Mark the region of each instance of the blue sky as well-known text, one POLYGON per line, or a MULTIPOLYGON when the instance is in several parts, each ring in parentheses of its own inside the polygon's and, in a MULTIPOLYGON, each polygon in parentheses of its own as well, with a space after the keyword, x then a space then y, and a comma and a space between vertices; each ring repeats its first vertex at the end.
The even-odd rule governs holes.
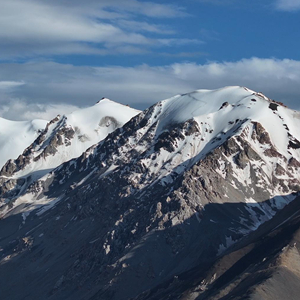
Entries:
POLYGON ((116 101, 142 109, 160 100, 176 94, 203 88, 217 88, 228 85, 241 85, 265 93, 268 97, 285 102, 294 109, 300 109, 300 92, 298 88, 300 81, 300 0, 266 0, 262 1, 226 0, 149 1, 129 0, 47 0, 0 0, 0 116, 12 119, 50 118, 59 113, 66 113, 83 106, 91 105, 104 96, 116 101))

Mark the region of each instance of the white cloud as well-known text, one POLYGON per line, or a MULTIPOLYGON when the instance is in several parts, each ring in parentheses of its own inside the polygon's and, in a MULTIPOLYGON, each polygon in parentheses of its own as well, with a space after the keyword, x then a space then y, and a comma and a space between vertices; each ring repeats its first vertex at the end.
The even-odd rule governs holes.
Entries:
POLYGON ((101 17, 105 18, 108 13, 109 18, 115 17, 119 18, 121 15, 123 18, 125 12, 132 14, 139 14, 154 18, 170 18, 188 16, 183 7, 178 6, 173 4, 161 4, 154 2, 149 1, 131 0, 85 0, 83 5, 83 0, 52 0, 51 2, 58 6, 68 8, 74 11, 84 12, 88 14, 94 14, 98 15, 100 11, 102 13, 101 17), (106 10, 107 7, 109 10, 106 10), (113 12, 111 10, 112 8, 113 12))
POLYGON ((166 26, 154 24, 150 24, 146 22, 143 22, 131 20, 122 19, 118 21, 118 25, 122 28, 129 30, 137 31, 140 32, 144 32, 142 31, 160 34, 175 34, 175 31, 168 28, 166 26))
POLYGON ((4 90, 2 89, 8 90, 13 88, 16 87, 23 85, 24 85, 24 82, 8 81, 0 81, 0 89, 4 90))
POLYGON ((287 11, 295 11, 300 10, 300 0, 277 0, 275 3, 275 5, 278 10, 287 11))
POLYGON ((195 39, 188 39, 184 38, 182 39, 160 39, 156 40, 158 41, 160 45, 169 46, 180 45, 187 45, 192 44, 196 45, 198 44, 202 44, 205 42, 195 39))
POLYGON ((26 120, 39 119, 50 120, 54 118, 57 114, 61 114, 61 115, 70 113, 78 109, 78 107, 73 105, 63 104, 49 105, 45 104, 31 103, 31 104, 25 101, 19 100, 13 100, 8 104, 0 107, 0 116, 7 119, 16 120, 26 120))
POLYGON ((84 2, 80 1, 63 1, 11 0, 2 0, 0 14, 0 58, 4 59, 16 57, 32 57, 36 55, 75 54, 111 54, 120 52, 115 50, 121 46, 132 46, 142 48, 148 48, 158 44, 162 46, 166 44, 161 37, 159 41, 153 37, 149 38, 145 34, 149 32, 157 34, 175 34, 157 23, 157 18, 176 17, 185 15, 182 9, 176 6, 131 0, 125 1, 118 0, 108 1, 98 1, 88 0, 84 2), (140 16, 149 16, 149 22, 135 20, 140 16))
POLYGON ((162 99, 197 89, 212 89, 230 85, 236 85, 245 86, 257 91, 261 91, 269 97, 284 102, 290 107, 300 109, 300 92, 299 88, 300 76, 300 61, 285 59, 284 60, 252 58, 233 62, 210 62, 206 64, 184 63, 178 63, 166 66, 152 67, 145 65, 134 67, 97 67, 77 66, 47 62, 34 62, 23 64, 2 64, 0 71, 0 81, 25 83, 8 90, 0 88, 0 112, 3 117, 5 113, 11 118, 27 119, 34 116, 39 117, 49 115, 55 116, 60 110, 66 110, 73 107, 92 105, 98 100, 104 97, 141 109, 146 107, 162 99), (27 110, 17 109, 13 105, 17 103, 26 104, 27 110))

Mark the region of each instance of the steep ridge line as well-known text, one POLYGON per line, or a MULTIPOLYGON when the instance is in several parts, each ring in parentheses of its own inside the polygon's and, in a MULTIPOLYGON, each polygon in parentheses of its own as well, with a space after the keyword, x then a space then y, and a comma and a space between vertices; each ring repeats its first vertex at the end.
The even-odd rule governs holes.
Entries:
MULTIPOLYGON (((161 101, 133 118, 121 127, 110 133, 105 139, 91 147, 79 157, 63 164, 31 184, 20 197, 12 199, 1 208, 2 224, 14 224, 16 231, 4 234, 5 238, 0 241, 0 247, 7 249, 3 253, 0 268, 13 277, 13 264, 17 265, 35 274, 43 274, 52 263, 53 272, 47 284, 42 284, 36 292, 40 295, 47 294, 54 299, 66 299, 76 295, 80 299, 126 299, 137 297, 147 290, 154 291, 164 282, 172 282, 170 293, 176 294, 178 274, 184 274, 198 265, 203 266, 203 271, 210 268, 214 262, 248 237, 273 220, 281 211, 295 200, 300 190, 299 166, 300 154, 299 148, 288 146, 300 140, 298 129, 300 125, 299 113, 279 105, 269 108, 273 101, 262 95, 241 87, 229 87, 214 91, 201 90, 188 94, 161 101), (21 258, 27 256, 36 259, 41 269, 33 269, 21 258), (60 240, 62 244, 51 245, 54 239, 60 240), (61 259, 66 261, 64 266, 56 263, 61 259), (9 247, 10 242, 17 246, 9 247), (44 263, 47 256, 49 264, 44 263), (59 260, 58 253, 63 253, 59 260)), ((33 275, 26 291, 30 294, 37 281, 33 275)), ((10 292, 9 288, 3 288, 3 294, 10 292)))

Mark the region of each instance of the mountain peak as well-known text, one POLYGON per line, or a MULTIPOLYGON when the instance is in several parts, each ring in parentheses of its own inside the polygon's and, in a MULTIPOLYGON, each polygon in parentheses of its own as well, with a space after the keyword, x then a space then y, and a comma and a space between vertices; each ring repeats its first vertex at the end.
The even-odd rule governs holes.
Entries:
MULTIPOLYGON (((0 210, 1 256, 5 262, 2 266, 9 278, 14 278, 14 284, 22 284, 25 276, 15 277, 20 269, 28 274, 30 285, 23 286, 22 294, 40 298, 47 294, 59 299, 81 298, 86 299, 162 299, 184 297, 184 290, 191 286, 192 299, 213 299, 206 296, 206 291, 216 292, 212 284, 224 283, 222 272, 228 267, 230 279, 250 263, 268 264, 269 259, 259 245, 267 231, 272 235, 281 226, 300 215, 288 206, 299 201, 300 181, 300 115, 261 94, 242 87, 234 86, 215 90, 200 90, 163 100, 140 113, 130 108, 106 99, 94 106, 77 111, 48 125, 47 129, 17 160, 6 165, 0 192, 3 200, 0 210), (222 257, 246 245, 248 250, 233 256, 222 265, 218 264, 222 257), (71 160, 61 159, 76 150, 83 153, 71 160), (257 247, 259 255, 243 256, 257 247), (134 117, 120 124, 123 114, 134 117), (240 264, 232 271, 229 267, 241 258, 240 264), (40 177, 41 166, 46 167, 45 176, 40 177), (15 172, 22 163, 26 168, 21 172, 15 172), (39 275, 48 277, 46 282, 42 282, 39 275), (104 138, 96 142, 97 132, 104 138), (90 143, 94 143, 89 149, 85 147, 90 143), (54 169, 58 162, 64 162, 54 169), (286 215, 282 217, 280 210, 286 215)), ((14 291, 8 283, 1 294, 9 298, 14 291)), ((272 251, 282 251, 282 245, 276 250, 271 242, 272 251)), ((245 273, 252 276, 251 269, 246 269, 245 273)), ((20 298, 17 290, 14 299, 20 298)), ((245 281, 237 277, 238 283, 245 281)))
POLYGON ((96 104, 101 103, 99 102, 104 102, 109 101, 110 102, 114 102, 114 101, 108 98, 104 97, 101 98, 101 99, 96 102, 96 104))
MULTIPOLYGON (((35 132, 34 129, 37 121, 27 122, 21 123, 22 129, 31 126, 32 130, 35 134, 28 143, 13 150, 17 153, 11 156, 11 150, 5 157, 3 154, 3 167, 0 173, 0 182, 11 187, 0 192, 0 197, 16 194, 24 187, 19 180, 18 185, 16 180, 20 178, 27 178, 26 184, 29 184, 63 163, 79 156, 89 148, 103 140, 109 134, 126 123, 140 111, 128 107, 107 99, 103 99, 102 101, 91 107, 79 109, 69 114, 56 117, 46 124, 46 120, 43 124, 44 125, 39 132, 35 132)), ((3 142, 3 148, 9 145, 10 139, 6 138, 3 142)))
POLYGON ((0 163, 0 169, 5 163, 8 159, 16 159, 21 152, 33 142, 45 128, 48 121, 37 119, 29 121, 14 121, 0 118, 0 150, 1 154, 0 163))
MULTIPOLYGON (((103 98, 97 101, 95 105, 115 105, 115 107, 119 106, 122 107, 122 106, 131 107, 127 104, 124 104, 117 102, 105 97, 103 97, 103 98)), ((137 109, 136 111, 138 111, 137 109)))
POLYGON ((153 122, 158 122, 157 135, 174 125, 186 122, 191 119, 195 120, 201 129, 209 132, 202 137, 204 141, 209 142, 235 127, 236 120, 249 120, 243 124, 243 128, 252 121, 261 123, 270 135, 272 141, 286 156, 290 156, 287 147, 289 135, 294 136, 299 141, 300 135, 295 124, 295 120, 296 116, 295 112, 285 107, 281 103, 273 101, 262 94, 243 87, 235 86, 214 90, 197 90, 190 93, 175 96, 160 102, 154 106, 154 117, 153 122))

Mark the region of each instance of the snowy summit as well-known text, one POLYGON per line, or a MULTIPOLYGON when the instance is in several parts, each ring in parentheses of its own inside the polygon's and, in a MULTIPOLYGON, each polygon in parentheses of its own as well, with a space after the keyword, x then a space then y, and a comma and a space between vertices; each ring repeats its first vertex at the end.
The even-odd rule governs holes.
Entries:
MULTIPOLYGON (((267 268, 266 279, 276 280, 281 264, 293 274, 297 284, 299 268, 278 259, 287 243, 292 240, 289 227, 282 236, 281 230, 292 224, 294 230, 300 214, 300 113, 247 88, 235 86, 214 90, 200 90, 176 96, 159 102, 142 112, 104 99, 94 106, 52 120, 33 142, 14 160, 9 160, 0 171, 0 209, 1 225, 0 256, 7 275, 16 277, 15 265, 28 274, 28 285, 23 293, 38 298, 51 294, 57 299, 108 299, 113 300, 178 298, 177 291, 181 291, 183 299, 214 299, 214 285, 233 264, 241 262, 228 278, 239 283, 241 278, 248 278, 247 289, 254 285, 248 267, 261 274, 261 268, 267 268), (277 234, 280 245, 269 247, 268 234, 273 244, 277 234), (270 252, 268 258, 262 253, 261 242, 270 252), (41 276, 48 276, 44 284, 38 280, 41 276), (222 259, 227 255, 232 256, 222 264, 222 259), (255 253, 247 257, 252 248, 255 253), (246 264, 246 271, 240 268, 246 264), (279 269, 268 267, 278 265, 279 269)), ((235 292, 235 285, 224 286, 224 296, 235 292)), ((300 259, 298 251, 293 248, 289 258, 293 261, 300 259)), ((9 287, 5 284, 0 294, 12 296, 9 287)), ((19 291, 14 291, 14 299, 20 299, 19 291)), ((21 283, 25 279, 21 276, 14 281, 21 283)), ((259 296, 253 299, 264 299, 259 296)))

